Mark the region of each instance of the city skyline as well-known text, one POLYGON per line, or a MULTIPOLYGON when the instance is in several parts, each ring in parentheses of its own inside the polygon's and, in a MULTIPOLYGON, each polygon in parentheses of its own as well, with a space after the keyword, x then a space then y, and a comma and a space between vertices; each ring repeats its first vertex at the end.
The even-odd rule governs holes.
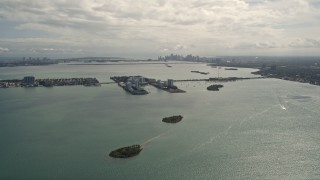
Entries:
POLYGON ((64 1, 46 1, 32 0, 28 1, 10 0, 1 0, 0 5, 0 57, 24 56, 58 58, 96 56, 116 56, 138 58, 154 58, 172 53, 177 54, 194 54, 202 56, 275 56, 320 56, 320 42, 318 30, 320 29, 320 2, 316 0, 294 0, 290 1, 280 0, 210 0, 189 0, 185 1, 171 0, 134 1, 125 0, 120 2, 111 0, 107 2, 100 0, 92 1, 86 0, 76 1, 72 0, 64 1))

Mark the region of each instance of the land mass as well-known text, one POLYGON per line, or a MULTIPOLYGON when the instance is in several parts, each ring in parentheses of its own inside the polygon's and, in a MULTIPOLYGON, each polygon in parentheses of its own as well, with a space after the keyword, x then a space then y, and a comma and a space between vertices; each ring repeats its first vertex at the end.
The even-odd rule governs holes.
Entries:
POLYGON ((258 71, 251 74, 260 75, 267 78, 275 78, 279 79, 299 82, 304 83, 308 83, 314 85, 320 85, 320 57, 226 57, 224 58, 216 59, 212 61, 208 65, 212 67, 223 66, 230 67, 253 68, 258 69, 258 71))
POLYGON ((236 68, 225 68, 225 70, 239 70, 236 68))
POLYGON ((123 147, 110 152, 109 156, 115 158, 127 158, 135 156, 139 154, 142 150, 143 149, 141 145, 133 145, 131 146, 123 147))
POLYGON ((163 118, 162 121, 168 123, 177 123, 181 121, 183 117, 180 115, 176 116, 167 117, 163 118))
POLYGON ((307 57, 297 56, 293 57, 293 56, 282 57, 278 56, 262 56, 258 57, 254 56, 231 56, 209 57, 202 57, 190 55, 184 56, 171 54, 163 57, 159 56, 159 60, 171 61, 175 61, 200 62, 205 63, 213 68, 220 67, 229 67, 224 70, 236 70, 236 68, 252 68, 260 70, 252 74, 263 75, 261 76, 268 78, 275 78, 292 81, 307 83, 314 85, 320 85, 320 56, 305 56, 307 57))
POLYGON ((211 86, 207 87, 207 90, 212 91, 219 91, 219 89, 223 87, 223 85, 215 84, 213 85, 209 85, 211 86))
POLYGON ((145 82, 145 78, 141 76, 115 76, 109 78, 118 84, 118 86, 119 86, 123 88, 124 90, 133 95, 145 95, 150 93, 144 89, 143 86, 144 86, 148 83, 145 82))
POLYGON ((0 80, 0 88, 22 87, 44 87, 63 86, 74 86, 78 85, 89 86, 101 86, 100 82, 95 78, 73 78, 45 79, 36 79, 33 77, 34 78, 32 82, 24 82, 24 80, 22 79, 2 80, 0 80))

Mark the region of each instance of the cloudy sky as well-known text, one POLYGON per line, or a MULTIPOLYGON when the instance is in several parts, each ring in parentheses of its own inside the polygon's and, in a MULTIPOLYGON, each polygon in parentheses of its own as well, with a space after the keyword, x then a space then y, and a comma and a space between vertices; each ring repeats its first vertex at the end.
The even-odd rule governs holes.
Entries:
POLYGON ((140 58, 155 58, 160 55, 164 55, 172 53, 206 56, 237 55, 250 55, 254 56, 265 55, 274 56, 297 55, 320 56, 320 0, 0 0, 0 56, 5 57, 13 56, 54 57, 113 56, 140 58))

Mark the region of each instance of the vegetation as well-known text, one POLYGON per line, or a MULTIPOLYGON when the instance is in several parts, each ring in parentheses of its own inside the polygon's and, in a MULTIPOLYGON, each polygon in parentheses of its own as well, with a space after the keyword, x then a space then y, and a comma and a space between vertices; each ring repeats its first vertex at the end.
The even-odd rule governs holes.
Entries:
POLYGON ((207 87, 207 90, 212 91, 220 91, 218 90, 224 86, 222 85, 217 85, 219 84, 215 85, 217 84, 213 85, 209 85, 211 86, 207 87))
POLYGON ((115 158, 127 158, 138 155, 141 151, 143 149, 141 145, 131 145, 133 146, 129 146, 117 149, 111 152, 110 152, 109 156, 115 158))
POLYGON ((174 116, 162 118, 164 119, 161 121, 168 123, 177 123, 181 121, 183 117, 180 115, 176 116, 174 116))
POLYGON ((259 71, 252 73, 261 75, 265 77, 276 78, 286 80, 294 81, 316 85, 320 85, 320 69, 319 67, 315 67, 291 66, 283 66, 279 67, 275 65, 274 65, 269 68, 268 67, 262 68, 259 71))

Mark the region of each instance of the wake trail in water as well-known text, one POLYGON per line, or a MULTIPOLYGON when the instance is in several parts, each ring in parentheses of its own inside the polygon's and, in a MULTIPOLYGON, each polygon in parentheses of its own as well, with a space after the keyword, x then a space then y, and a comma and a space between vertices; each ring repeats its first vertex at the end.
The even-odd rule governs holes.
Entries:
POLYGON ((273 108, 279 105, 277 104, 275 105, 274 105, 260 112, 256 113, 252 115, 247 118, 243 119, 240 123, 240 128, 242 125, 242 124, 258 116, 268 112, 269 111, 273 108))
MULTIPOLYGON (((170 129, 168 129, 168 130, 162 133, 147 140, 141 144, 142 148, 143 148, 147 145, 151 143, 153 141, 169 133, 170 129)), ((107 150, 104 154, 104 157, 107 158, 108 158, 109 154, 109 153, 107 150)))
POLYGON ((212 144, 215 139, 220 138, 220 136, 224 133, 221 133, 217 135, 212 137, 207 141, 203 143, 196 146, 191 150, 189 151, 192 152, 198 150, 205 146, 209 144, 212 144))
MULTIPOLYGON (((196 146, 191 150, 189 151, 192 152, 198 150, 205 146, 213 143, 213 141, 217 139, 228 135, 230 131, 234 126, 237 123, 230 125, 226 130, 216 135, 217 136, 210 137, 210 139, 196 146)), ((254 114, 247 118, 243 119, 240 123, 240 128, 242 125, 242 124, 258 116, 268 112, 269 111, 273 108, 279 105, 277 104, 276 104, 260 112, 254 114)))
POLYGON ((144 147, 149 144, 153 141, 169 133, 170 129, 168 129, 168 130, 158 135, 147 140, 140 145, 143 147, 144 147))
POLYGON ((283 110, 287 110, 287 109, 286 105, 288 101, 283 101, 283 97, 282 99, 278 90, 277 91, 273 90, 275 93, 279 103, 280 108, 283 110))
POLYGON ((286 107, 284 105, 280 104, 281 109, 286 110, 286 107))
POLYGON ((277 97, 279 102, 279 106, 280 104, 281 109, 286 110, 287 110, 287 109, 284 104, 285 104, 283 101, 283 99, 282 101, 279 95, 277 97))

